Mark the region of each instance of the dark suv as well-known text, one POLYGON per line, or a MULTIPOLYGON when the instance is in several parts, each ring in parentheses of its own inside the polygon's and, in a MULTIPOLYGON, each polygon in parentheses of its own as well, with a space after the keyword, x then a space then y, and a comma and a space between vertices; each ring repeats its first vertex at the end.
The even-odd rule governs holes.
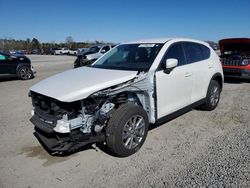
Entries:
POLYGON ((34 72, 30 59, 23 55, 12 55, 5 53, 1 53, 0 51, 0 76, 3 77, 16 77, 16 76, 23 80, 27 80, 33 78, 34 74, 34 72))
POLYGON ((221 52, 221 63, 222 61, 224 75, 228 77, 237 77, 250 79, 250 38, 232 38, 230 39, 224 39, 219 41, 220 48, 221 52))
POLYGON ((77 68, 82 66, 86 66, 91 64, 116 45, 102 45, 100 46, 94 46, 90 48, 86 51, 85 51, 77 56, 77 58, 74 63, 74 68, 77 68))

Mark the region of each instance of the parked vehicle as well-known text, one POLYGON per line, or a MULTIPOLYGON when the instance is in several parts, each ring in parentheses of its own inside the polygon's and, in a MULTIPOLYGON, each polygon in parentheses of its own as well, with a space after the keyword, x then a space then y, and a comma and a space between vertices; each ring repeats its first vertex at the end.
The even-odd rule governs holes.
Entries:
POLYGON ((0 50, 0 53, 11 54, 11 51, 7 50, 0 50))
POLYGON ((245 78, 250 79, 250 38, 232 38, 230 39, 224 39, 219 41, 220 48, 221 52, 221 61, 223 66, 223 70, 226 77, 234 77, 245 78))
POLYGON ((103 56, 90 66, 70 70, 51 77, 31 87, 30 92, 34 109, 31 120, 35 127, 35 135, 42 144, 52 153, 71 153, 88 144, 98 142, 105 142, 114 155, 122 157, 131 155, 138 151, 145 141, 150 124, 162 123, 198 106, 206 111, 215 109, 219 101, 223 83, 223 72, 219 57, 207 43, 190 39, 168 38, 166 39, 153 39, 130 42, 119 45, 103 56))
POLYGON ((57 48, 49 48, 44 50, 43 49, 43 54, 46 55, 54 55, 55 54, 55 50, 57 50, 57 48))
POLYGON ((23 52, 23 54, 31 54, 31 51, 29 50, 22 50, 23 52))
POLYGON ((78 52, 78 49, 73 48, 75 49, 72 48, 70 49, 69 50, 69 55, 75 55, 76 56, 78 52))
POLYGON ((89 50, 87 49, 89 48, 78 48, 77 56, 80 55, 81 55, 89 50))
POLYGON ((42 54, 42 50, 40 49, 32 49, 31 52, 31 54, 39 55, 42 54))
POLYGON ((100 46, 94 46, 90 48, 89 49, 88 51, 84 52, 81 55, 80 53, 74 63, 74 68, 75 68, 92 64, 95 61, 100 57, 107 52, 112 48, 115 46, 113 45, 104 45, 100 46))
POLYGON ((23 55, 13 55, 4 53, 0 53, 0 76, 3 77, 16 77, 16 76, 23 80, 27 80, 33 78, 34 74, 35 73, 32 65, 30 59, 23 55))
POLYGON ((69 49, 65 48, 60 48, 56 50, 55 51, 55 55, 68 55, 69 53, 69 49))

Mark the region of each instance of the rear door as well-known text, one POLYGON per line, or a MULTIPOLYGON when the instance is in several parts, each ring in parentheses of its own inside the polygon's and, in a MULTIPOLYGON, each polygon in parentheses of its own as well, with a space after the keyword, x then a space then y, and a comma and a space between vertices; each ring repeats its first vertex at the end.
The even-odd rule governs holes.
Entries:
POLYGON ((191 100, 191 95, 193 83, 192 71, 186 61, 184 54, 183 48, 183 44, 180 42, 172 44, 168 49, 166 53, 163 58, 161 64, 166 63, 166 59, 173 58, 178 59, 178 65, 168 74, 163 72, 163 68, 159 67, 159 69, 156 73, 156 80, 157 102, 157 119, 158 119, 189 105, 191 100))
POLYGON ((208 81, 210 75, 207 73, 209 72, 208 67, 209 62, 210 50, 205 46, 201 44, 192 42, 184 42, 183 45, 187 61, 192 72, 193 80, 192 92, 191 97, 191 103, 197 102, 198 101, 203 98, 205 98, 207 90, 207 79, 208 81))

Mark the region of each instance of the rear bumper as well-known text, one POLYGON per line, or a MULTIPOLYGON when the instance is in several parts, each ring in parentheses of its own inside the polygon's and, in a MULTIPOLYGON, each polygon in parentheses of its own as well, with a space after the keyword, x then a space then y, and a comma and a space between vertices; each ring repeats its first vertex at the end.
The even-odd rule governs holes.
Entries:
POLYGON ((41 121, 35 114, 30 120, 35 126, 35 130, 34 135, 47 152, 51 154, 51 155, 56 154, 63 154, 68 155, 89 144, 99 142, 103 142, 105 139, 105 135, 101 134, 94 136, 90 134, 84 134, 79 130, 75 130, 70 133, 63 134, 55 132, 53 129, 54 125, 41 121))
POLYGON ((226 77, 230 77, 241 78, 250 79, 250 69, 243 69, 233 68, 229 68, 223 67, 224 76, 226 77))

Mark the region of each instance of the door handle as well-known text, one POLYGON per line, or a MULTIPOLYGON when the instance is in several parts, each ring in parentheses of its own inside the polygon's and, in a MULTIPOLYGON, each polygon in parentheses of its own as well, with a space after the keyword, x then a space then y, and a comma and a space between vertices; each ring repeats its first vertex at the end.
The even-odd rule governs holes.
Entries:
POLYGON ((209 69, 213 68, 213 66, 214 65, 210 64, 208 66, 209 69))
POLYGON ((187 72, 189 73, 185 73, 185 77, 190 77, 191 75, 191 73, 187 72))

